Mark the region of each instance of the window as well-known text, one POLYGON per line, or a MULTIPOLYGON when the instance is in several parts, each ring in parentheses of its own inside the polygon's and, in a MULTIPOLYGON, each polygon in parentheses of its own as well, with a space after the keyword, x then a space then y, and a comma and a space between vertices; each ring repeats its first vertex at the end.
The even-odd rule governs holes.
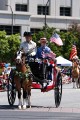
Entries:
POLYGON ((31 32, 33 33, 37 33, 42 30, 39 29, 33 28, 32 29, 31 27, 31 32))
MULTIPOLYGON (((0 31, 1 31, 5 30, 7 34, 7 35, 11 35, 12 33, 12 26, 8 26, 0 25, 0 31)), ((13 26, 13 34, 17 34, 20 33, 20 26, 13 26)))
POLYGON ((38 6, 37 9, 37 14, 40 15, 45 15, 45 9, 46 11, 46 15, 49 15, 49 6, 38 6))
POLYGON ((61 29, 60 32, 67 32, 67 30, 61 29))
POLYGON ((26 12, 27 10, 27 5, 23 4, 16 4, 15 8, 16 6, 16 11, 22 11, 26 12))
POLYGON ((60 7, 60 16, 71 16, 71 8, 69 7, 60 7))

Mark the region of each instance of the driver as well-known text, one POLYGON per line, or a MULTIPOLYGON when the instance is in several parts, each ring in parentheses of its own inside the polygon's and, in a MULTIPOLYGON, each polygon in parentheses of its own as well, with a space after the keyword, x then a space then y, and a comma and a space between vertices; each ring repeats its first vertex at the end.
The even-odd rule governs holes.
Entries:
MULTIPOLYGON (((40 39, 40 43, 41 45, 37 50, 36 58, 41 59, 46 58, 50 58, 48 57, 53 58, 53 61, 56 62, 55 55, 56 57, 56 54, 52 52, 52 51, 47 45, 47 39, 43 37, 43 38, 40 39)), ((48 63, 48 68, 49 70, 48 71, 49 75, 48 73, 48 78, 47 79, 51 81, 52 79, 52 66, 53 68, 52 64, 48 63)), ((43 83, 43 87, 46 87, 47 85, 47 83, 43 83)), ((54 64, 53 63, 53 65, 54 65, 54 64)))
POLYGON ((29 66, 31 58, 34 62, 34 60, 36 55, 37 49, 37 45, 36 44, 32 39, 32 33, 31 32, 27 32, 25 31, 23 35, 25 37, 25 41, 20 44, 20 51, 22 49, 25 53, 27 55, 27 59, 26 59, 28 64, 27 65, 29 74, 30 72, 31 74, 30 64, 29 66))
POLYGON ((20 49, 24 49, 22 50, 26 53, 29 53, 29 56, 34 57, 35 57, 37 51, 36 44, 32 39, 32 33, 31 32, 27 32, 25 31, 23 35, 25 37, 25 41, 20 44, 20 49))

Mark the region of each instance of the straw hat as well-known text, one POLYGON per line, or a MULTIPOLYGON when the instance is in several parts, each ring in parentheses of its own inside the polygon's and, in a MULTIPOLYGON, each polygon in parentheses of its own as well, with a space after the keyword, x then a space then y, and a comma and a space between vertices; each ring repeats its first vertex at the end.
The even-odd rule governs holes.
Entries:
POLYGON ((48 43, 47 39, 44 37, 40 38, 41 39, 37 42, 39 43, 43 43, 42 42, 48 43))
POLYGON ((72 58, 74 59, 78 59, 78 56, 77 55, 72 58))

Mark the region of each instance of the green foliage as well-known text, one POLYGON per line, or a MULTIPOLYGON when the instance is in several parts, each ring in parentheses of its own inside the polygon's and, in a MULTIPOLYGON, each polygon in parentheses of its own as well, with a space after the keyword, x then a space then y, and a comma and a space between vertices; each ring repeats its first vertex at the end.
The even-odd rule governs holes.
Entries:
POLYGON ((77 38, 74 36, 75 35, 70 32, 65 32, 67 33, 62 34, 62 38, 65 38, 64 39, 63 44, 64 42, 64 44, 62 48, 62 53, 65 58, 69 59, 70 51, 71 53, 72 46, 74 42, 77 42, 77 38), (64 36, 65 37, 63 37, 63 36, 64 36))
POLYGON ((2 75, 2 68, 0 68, 0 75, 2 75))
POLYGON ((9 48, 8 41, 6 37, 6 32, 4 31, 0 31, 0 61, 5 61, 7 56, 9 52, 9 48))
POLYGON ((10 49, 8 56, 8 60, 13 61, 15 54, 19 48, 20 44, 20 41, 19 34, 14 34, 16 35, 12 35, 8 37, 7 38, 9 46, 9 51, 10 49))
MULTIPOLYGON (((49 28, 47 25, 46 30, 45 32, 45 27, 43 27, 43 29, 37 33, 34 33, 33 36, 33 40, 37 43, 38 47, 40 45, 38 41, 39 41, 41 37, 46 37, 48 41, 48 45, 55 54, 56 52, 56 56, 60 56, 60 55, 68 59, 69 59, 69 57, 72 47, 73 43, 75 43, 77 47, 78 52, 78 56, 80 56, 80 26, 76 24, 74 24, 71 26, 70 27, 67 32, 62 32, 58 31, 57 32, 55 28, 49 28), (60 39, 61 38, 63 42, 63 46, 58 46, 54 43, 50 43, 50 37, 56 32, 60 35, 60 39)), ((19 34, 7 36, 5 31, 0 31, 0 61, 5 62, 11 62, 13 63, 14 56, 16 52, 19 48, 20 45, 20 41, 19 34)))
POLYGON ((9 36, 7 36, 5 31, 0 31, 0 62, 11 62, 12 58, 19 47, 20 43, 19 35, 18 34, 9 36))
POLYGON ((59 56, 60 55, 68 59, 69 59, 71 50, 72 49, 72 45, 75 43, 77 47, 78 52, 78 56, 79 56, 80 46, 80 41, 79 43, 80 37, 80 27, 76 24, 72 24, 74 25, 70 26, 69 30, 66 32, 62 32, 58 31, 57 32, 55 28, 49 28, 47 25, 46 32, 46 36, 45 35, 45 27, 43 27, 43 29, 37 34, 35 33, 33 38, 39 46, 40 44, 39 45, 38 40, 40 40, 40 38, 45 36, 47 39, 48 41, 48 45, 51 49, 52 51, 56 53, 56 56, 59 56), (63 43, 63 46, 58 46, 54 43, 50 43, 50 38, 55 32, 59 34, 61 39, 62 39, 63 43))
POLYGON ((75 41, 77 48, 79 58, 80 56, 80 25, 76 23, 72 23, 74 24, 70 25, 70 27, 68 31, 70 31, 73 35, 74 33, 74 35, 77 39, 77 41, 75 41))
POLYGON ((18 48, 19 50, 20 40, 19 35, 17 34, 13 35, 12 35, 7 38, 8 39, 9 49, 10 47, 10 52, 15 52, 18 48))

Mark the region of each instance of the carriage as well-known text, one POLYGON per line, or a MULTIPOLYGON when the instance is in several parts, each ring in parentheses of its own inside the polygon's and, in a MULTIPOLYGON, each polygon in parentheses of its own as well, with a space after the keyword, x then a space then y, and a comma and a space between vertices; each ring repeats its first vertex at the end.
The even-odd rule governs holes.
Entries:
MULTIPOLYGON (((43 58, 42 60, 40 59, 36 60, 38 59, 31 58, 29 62, 29 66, 31 70, 31 74, 33 81, 32 79, 32 84, 31 89, 40 89, 42 93, 43 92, 47 92, 51 90, 54 90, 54 94, 55 104, 56 107, 60 107, 59 106, 61 102, 62 92, 62 79, 60 71, 58 73, 55 66, 55 63, 54 66, 52 69, 52 79, 50 82, 48 78, 49 70, 48 63, 53 64, 54 62, 52 58, 43 58), (46 87, 44 89, 42 86, 44 80, 47 84, 48 83, 46 87)), ((13 79, 9 77, 8 80, 8 88, 7 93, 9 105, 12 106, 14 105, 16 97, 16 84, 15 86, 14 81, 13 79)), ((15 69, 14 70, 15 72, 15 69)))

